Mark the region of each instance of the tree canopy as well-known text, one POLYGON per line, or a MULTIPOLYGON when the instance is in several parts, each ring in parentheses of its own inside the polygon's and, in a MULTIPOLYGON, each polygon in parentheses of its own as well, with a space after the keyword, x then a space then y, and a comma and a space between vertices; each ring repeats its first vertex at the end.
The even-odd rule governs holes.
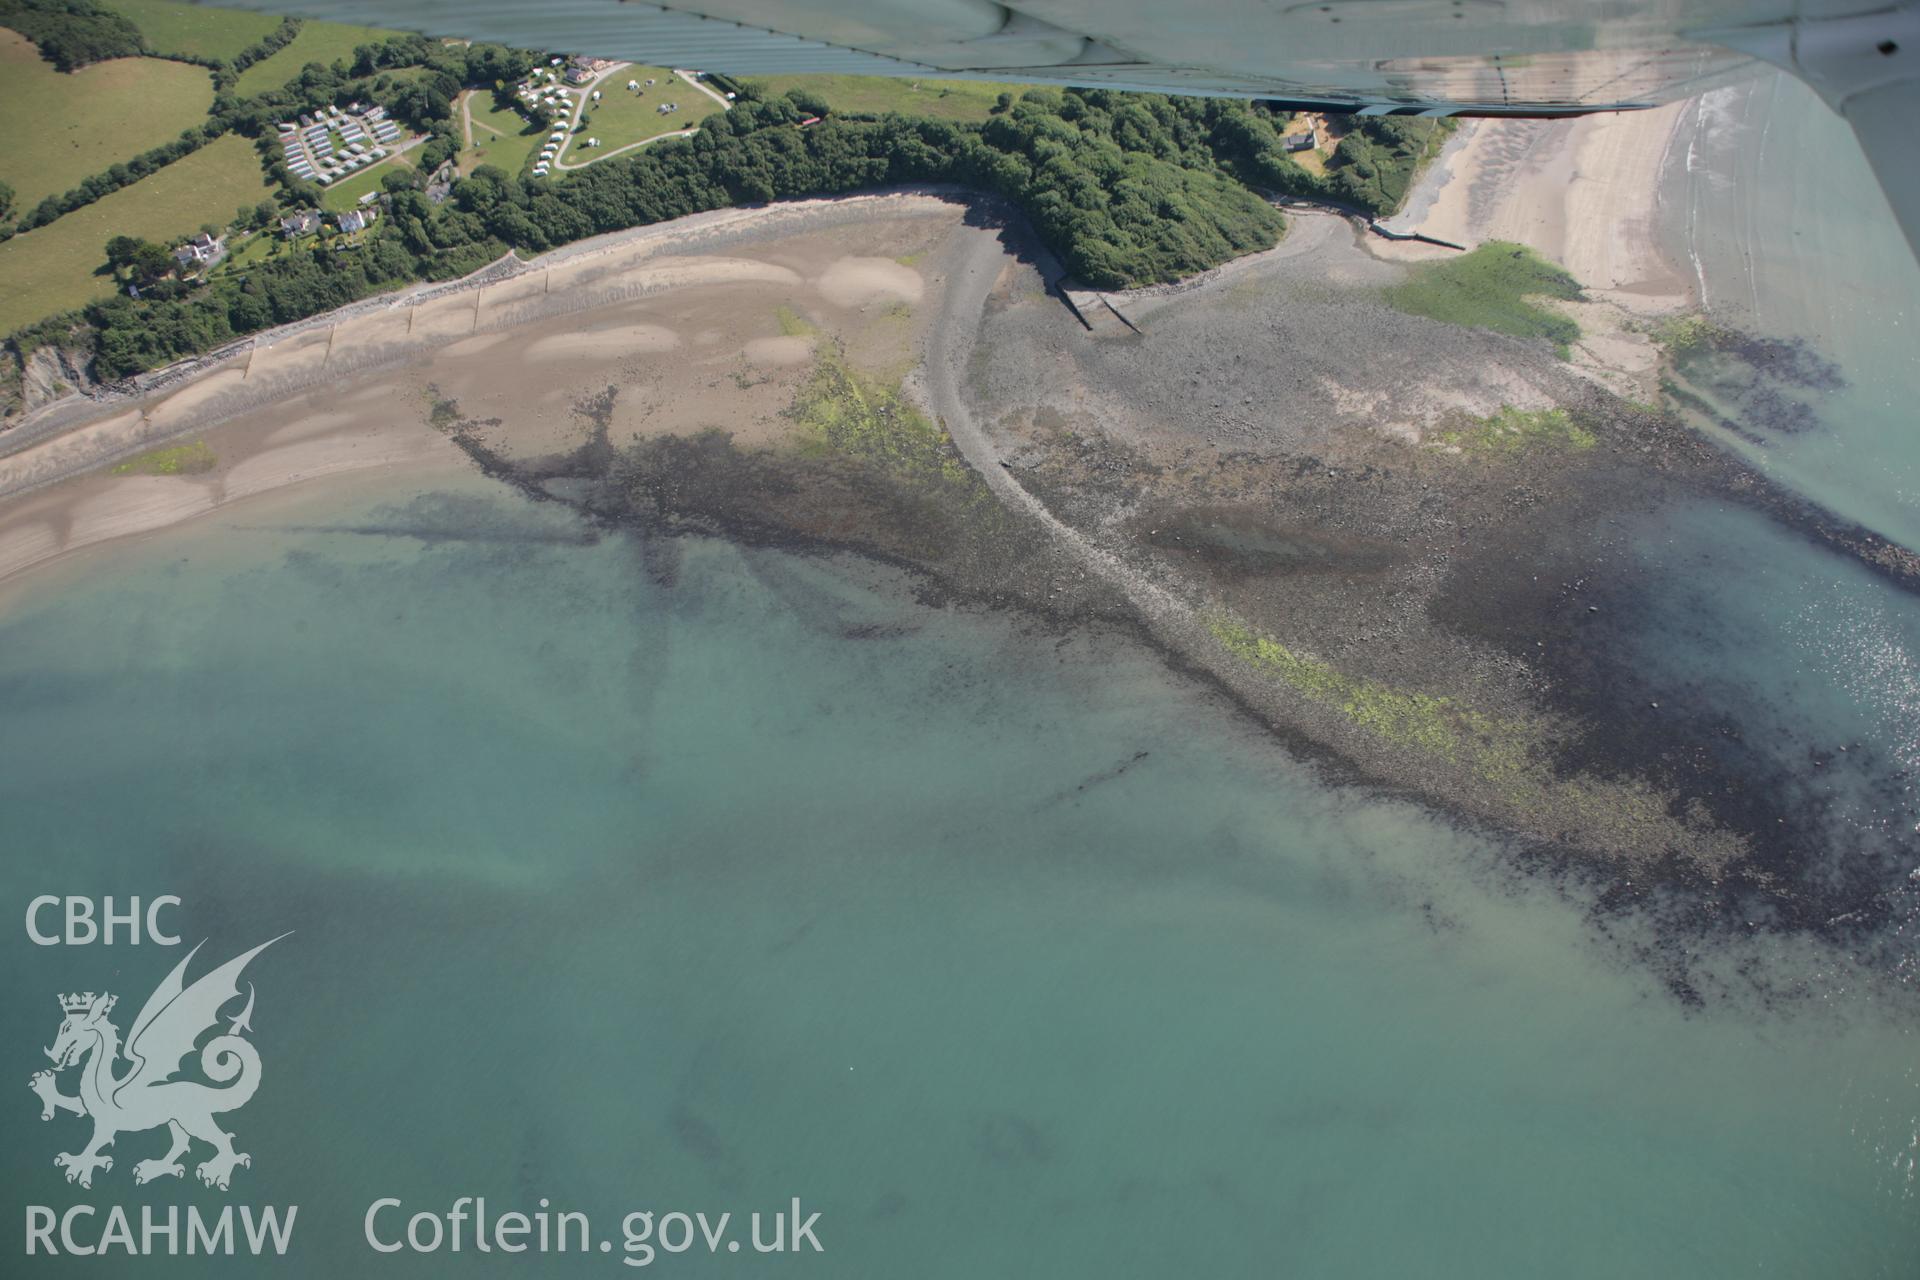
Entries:
POLYGON ((138 27, 126 17, 85 0, 0 0, 0 25, 18 31, 37 46, 41 54, 60 71, 71 71, 88 64, 115 58, 137 56, 147 52, 146 42, 138 27))
MULTIPOLYGON (((389 207, 375 234, 350 249, 316 248, 284 254, 206 283, 150 280, 139 298, 119 297, 86 308, 98 376, 111 379, 137 373, 269 326, 309 316, 406 282, 456 277, 512 249, 535 254, 589 236, 723 207, 921 182, 950 183, 1003 196, 1022 210, 1075 278, 1098 288, 1120 288, 1175 280, 1278 241, 1284 221, 1260 189, 1341 199, 1374 212, 1392 207, 1435 137, 1427 121, 1368 122, 1348 135, 1355 157, 1317 176, 1286 159, 1276 116, 1251 103, 1089 90, 1033 90, 979 124, 901 116, 848 116, 808 93, 742 98, 729 112, 708 116, 688 139, 665 141, 560 177, 520 177, 486 165, 453 185, 449 201, 437 206, 410 183, 383 183, 389 207)), ((279 91, 215 105, 224 120, 245 132, 346 96, 372 94, 384 67, 416 64, 430 70, 385 98, 434 134, 418 164, 426 172, 451 153, 450 102, 462 85, 524 76, 530 55, 493 46, 449 47, 405 37, 356 50, 352 67, 310 65, 279 91)))

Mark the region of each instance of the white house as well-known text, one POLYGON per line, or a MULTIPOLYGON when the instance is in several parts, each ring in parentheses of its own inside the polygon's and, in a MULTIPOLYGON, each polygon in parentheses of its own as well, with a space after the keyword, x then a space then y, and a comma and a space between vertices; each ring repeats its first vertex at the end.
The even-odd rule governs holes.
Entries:
POLYGON ((186 269, 212 262, 220 255, 220 243, 204 233, 200 233, 174 251, 174 257, 181 268, 186 269))

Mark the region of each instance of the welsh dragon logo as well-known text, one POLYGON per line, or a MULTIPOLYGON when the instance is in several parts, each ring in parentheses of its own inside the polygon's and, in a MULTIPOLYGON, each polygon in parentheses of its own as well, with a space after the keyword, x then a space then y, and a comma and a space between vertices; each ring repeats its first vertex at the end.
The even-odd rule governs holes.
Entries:
POLYGON ((43 1100, 42 1121, 62 1111, 93 1118, 94 1136, 81 1152, 57 1154, 54 1161, 69 1181, 90 1189, 95 1170, 111 1171, 114 1161, 102 1152, 121 1134, 167 1126, 172 1144, 162 1157, 137 1161, 133 1170, 135 1183, 185 1174, 181 1160, 196 1139, 213 1147, 213 1156, 196 1167, 201 1182, 226 1191, 235 1166, 251 1166, 251 1156, 235 1150, 232 1138, 213 1118, 245 1106, 258 1088, 261 1067, 258 1052, 242 1034, 249 1032, 255 994, 249 982, 246 1004, 226 1030, 199 1047, 200 1071, 217 1086, 174 1078, 205 1033, 218 1027, 221 1009, 239 996, 238 979, 249 962, 279 938, 275 937, 185 985, 184 973, 200 946, 190 951, 151 995, 132 1024, 123 1048, 118 1029, 109 1019, 118 997, 88 992, 61 996, 64 1017, 52 1047, 45 1051, 55 1066, 32 1075, 29 1087, 43 1100), (78 1095, 61 1094, 56 1073, 79 1065, 78 1095), (114 1070, 122 1055, 132 1065, 121 1075, 114 1070))

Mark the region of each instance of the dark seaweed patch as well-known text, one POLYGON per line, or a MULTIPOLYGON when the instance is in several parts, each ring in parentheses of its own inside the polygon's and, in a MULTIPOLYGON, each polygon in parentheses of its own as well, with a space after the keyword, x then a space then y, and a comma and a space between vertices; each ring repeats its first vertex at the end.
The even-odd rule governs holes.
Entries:
POLYGON ((1665 389, 1684 410, 1697 414, 1753 443, 1764 444, 1775 438, 1803 433, 1822 426, 1818 399, 1843 389, 1847 385, 1837 365, 1817 353, 1804 340, 1767 338, 1712 323, 1677 326, 1681 336, 1670 343, 1671 374, 1665 389))
POLYGON ((1230 575, 1321 573, 1377 573, 1385 570, 1404 557, 1391 543, 1346 535, 1332 536, 1323 529, 1269 520, 1251 512, 1228 507, 1196 507, 1149 515, 1141 520, 1145 543, 1158 549, 1193 556, 1215 571, 1230 575))

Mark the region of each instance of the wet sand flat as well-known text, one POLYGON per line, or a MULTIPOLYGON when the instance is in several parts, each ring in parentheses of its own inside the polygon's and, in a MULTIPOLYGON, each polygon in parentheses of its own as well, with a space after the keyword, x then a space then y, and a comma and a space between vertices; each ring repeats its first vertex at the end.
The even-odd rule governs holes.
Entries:
POLYGON ((900 374, 915 361, 918 339, 911 311, 929 283, 908 264, 958 224, 961 206, 932 197, 893 195, 730 214, 701 227, 670 226, 568 249, 515 278, 414 304, 352 309, 336 323, 271 335, 186 381, 104 408, 90 421, 0 458, 0 578, 107 539, 150 533, 271 490, 371 471, 464 465, 444 420, 454 410, 504 456, 530 456, 577 448, 591 425, 577 412, 582 402, 614 391, 617 439, 720 428, 746 442, 764 442, 787 429, 782 413, 824 342, 851 349, 867 364, 900 374), (145 475, 151 450, 203 443, 216 462, 193 474, 145 475))

